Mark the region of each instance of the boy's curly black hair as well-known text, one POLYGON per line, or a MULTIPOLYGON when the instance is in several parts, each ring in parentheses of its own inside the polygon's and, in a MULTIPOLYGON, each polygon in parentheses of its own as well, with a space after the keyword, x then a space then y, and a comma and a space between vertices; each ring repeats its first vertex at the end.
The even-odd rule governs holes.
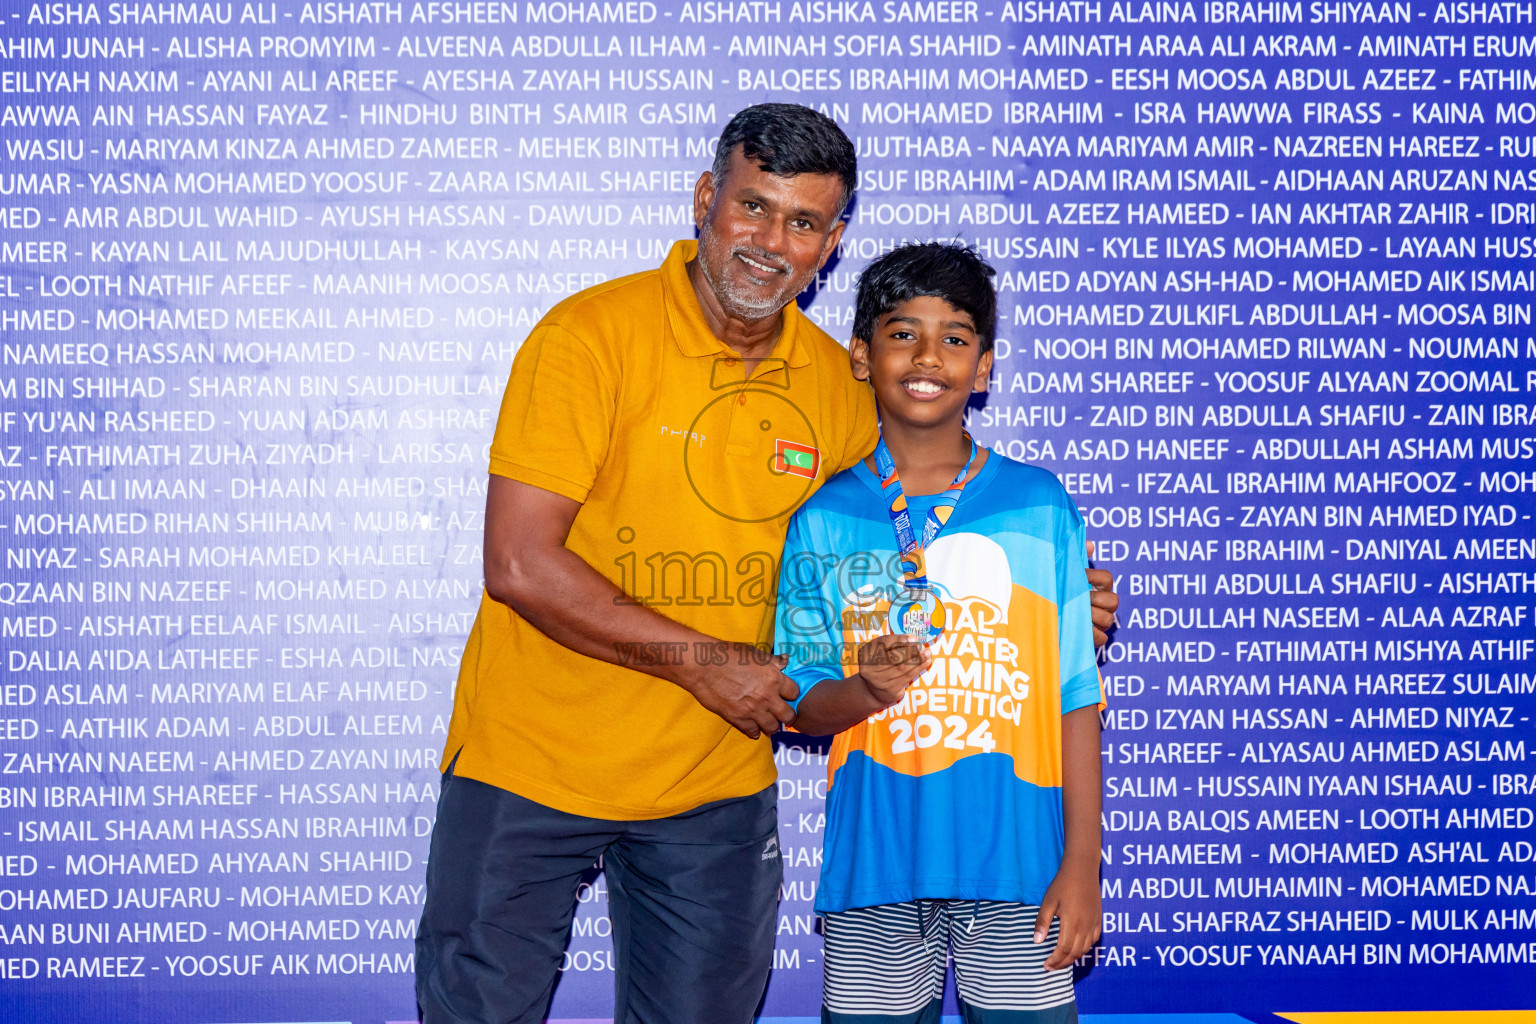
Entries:
POLYGON ((976 329, 982 355, 992 349, 996 330, 996 295, 992 280, 996 271, 973 250, 962 245, 938 242, 908 244, 882 255, 869 264, 859 277, 852 335, 867 341, 871 338, 878 318, 910 299, 925 296, 937 296, 970 316, 976 329))

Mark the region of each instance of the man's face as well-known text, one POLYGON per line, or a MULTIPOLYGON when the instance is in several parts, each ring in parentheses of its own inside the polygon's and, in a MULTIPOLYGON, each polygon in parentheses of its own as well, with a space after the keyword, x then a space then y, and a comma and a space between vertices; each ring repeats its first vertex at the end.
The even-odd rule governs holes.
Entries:
POLYGON ((694 217, 700 232, 697 262, 722 309, 730 317, 752 322, 775 315, 802 291, 835 249, 845 226, 839 218, 843 183, 837 175, 805 174, 785 178, 768 173, 743 156, 740 145, 732 153, 722 181, 705 172, 695 186, 694 217))

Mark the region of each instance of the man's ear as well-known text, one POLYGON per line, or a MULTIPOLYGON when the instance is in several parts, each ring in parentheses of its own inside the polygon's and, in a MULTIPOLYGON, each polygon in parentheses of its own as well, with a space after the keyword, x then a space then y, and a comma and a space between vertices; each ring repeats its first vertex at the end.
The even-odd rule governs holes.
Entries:
POLYGON ((850 364, 854 378, 863 381, 870 380, 869 363, 869 342, 865 339, 855 337, 850 340, 849 348, 850 364))
POLYGON ((988 351, 981 356, 973 383, 973 392, 980 393, 986 393, 989 387, 991 372, 994 362, 994 349, 988 351))
POLYGON ((847 226, 847 222, 839 218, 824 242, 822 251, 818 265, 818 270, 823 268, 836 248, 847 226))
POLYGON ((695 185, 693 195, 693 217, 696 228, 701 229, 706 216, 715 196, 716 188, 713 173, 705 170, 700 176, 695 185))

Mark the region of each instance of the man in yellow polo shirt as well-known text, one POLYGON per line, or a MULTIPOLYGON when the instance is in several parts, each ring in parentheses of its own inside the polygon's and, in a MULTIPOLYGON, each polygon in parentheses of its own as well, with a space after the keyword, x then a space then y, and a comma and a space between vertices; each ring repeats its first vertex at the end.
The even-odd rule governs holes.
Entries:
POLYGON ((845 227, 839 218, 856 184, 854 147, 834 122, 803 106, 767 103, 738 113, 722 133, 714 166, 696 184, 693 207, 700 241, 677 243, 661 268, 603 284, 565 300, 546 315, 516 356, 492 446, 485 546, 485 596, 465 650, 444 759, 445 775, 428 868, 427 900, 417 944, 418 995, 424 1022, 540 1022, 547 1010, 571 923, 580 875, 603 856, 614 928, 617 1022, 732 1024, 751 1020, 771 967, 780 865, 770 733, 793 721, 796 687, 758 647, 769 638, 777 563, 789 517, 815 487, 873 450, 878 432, 870 390, 851 376, 846 351, 800 313, 793 301, 835 249, 845 227))

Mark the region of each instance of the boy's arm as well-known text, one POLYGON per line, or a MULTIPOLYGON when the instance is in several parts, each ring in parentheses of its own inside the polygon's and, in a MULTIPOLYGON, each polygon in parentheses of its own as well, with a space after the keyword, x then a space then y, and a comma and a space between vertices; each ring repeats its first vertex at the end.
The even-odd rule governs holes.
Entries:
MULTIPOLYGON (((931 658, 923 647, 903 636, 883 635, 863 644, 858 651, 859 671, 843 679, 845 638, 842 622, 845 600, 832 560, 821 553, 848 549, 847 538, 830 536, 824 523, 818 522, 809 508, 802 508, 793 516, 788 527, 781 561, 775 620, 775 650, 786 659, 785 674, 799 686, 794 727, 807 735, 835 735, 900 700, 908 684, 930 666, 931 658)), ((879 565, 872 557, 857 576, 879 565)), ((843 556, 851 570, 856 556, 843 556)))
POLYGON ((931 656, 926 646, 903 636, 888 634, 871 640, 859 648, 859 672, 842 679, 827 679, 809 688, 797 705, 796 730, 809 735, 827 735, 839 733, 900 701, 908 685, 931 666, 931 656))
POLYGON ((1034 938, 1036 943, 1044 942, 1052 917, 1061 919, 1057 946, 1044 965, 1046 971, 1065 967, 1088 952, 1098 940, 1103 920, 1098 876, 1101 851, 1101 811, 1102 801, 1100 727, 1097 707, 1090 705, 1067 713, 1062 717, 1063 797, 1065 844, 1060 868, 1042 900, 1034 938))

